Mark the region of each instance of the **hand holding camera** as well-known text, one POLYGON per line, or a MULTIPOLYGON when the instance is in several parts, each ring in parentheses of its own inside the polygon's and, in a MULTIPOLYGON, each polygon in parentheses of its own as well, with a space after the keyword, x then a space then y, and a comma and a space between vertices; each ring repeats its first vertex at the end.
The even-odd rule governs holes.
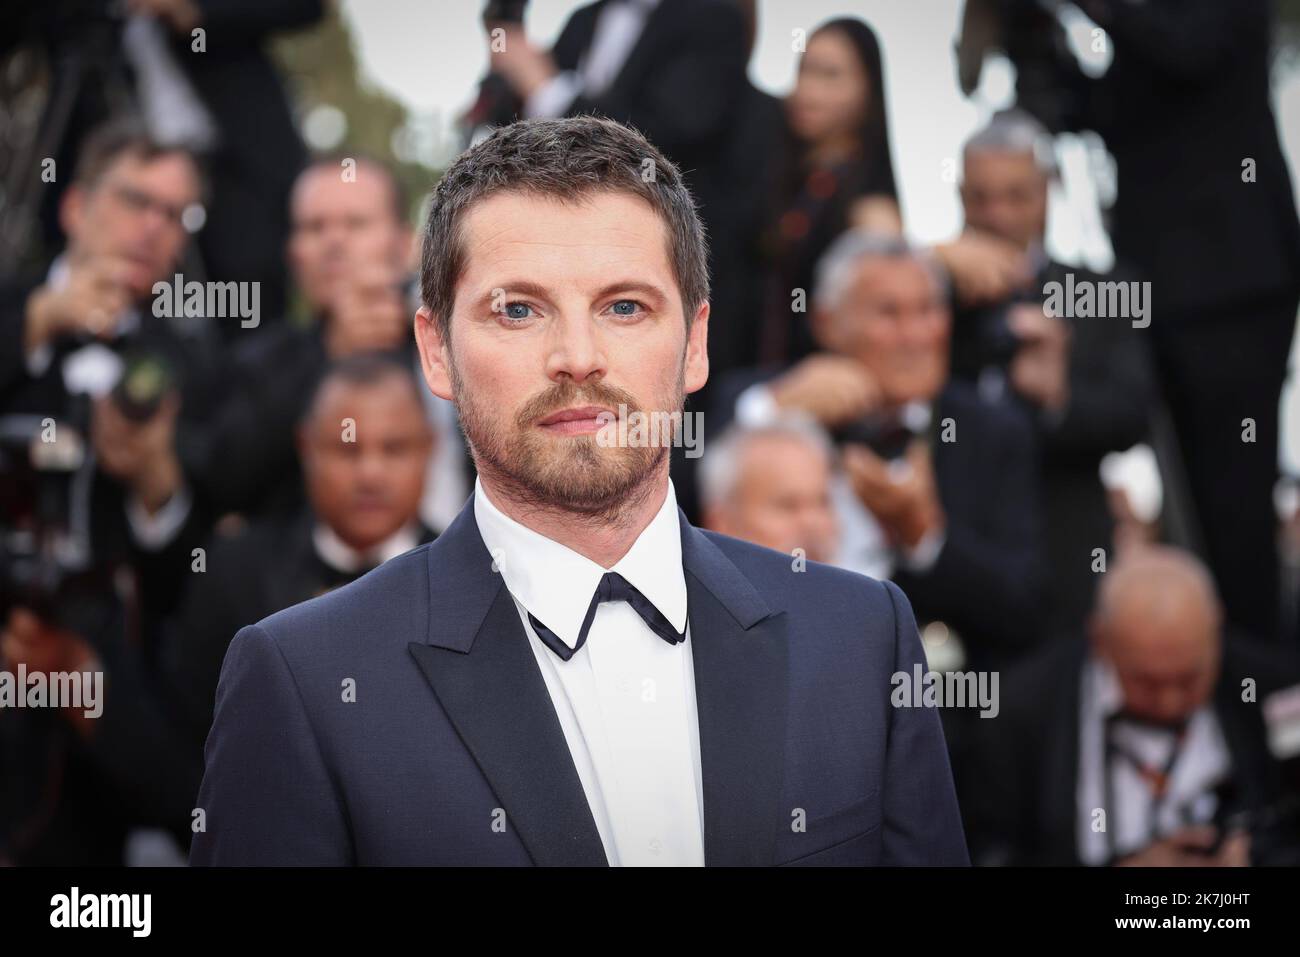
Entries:
POLYGON ((29 296, 26 307, 25 346, 29 352, 65 336, 82 336, 106 339, 112 337, 131 300, 128 282, 130 264, 120 257, 98 256, 71 264, 66 283, 56 287, 50 284, 41 285, 29 296))
POLYGON ((873 375, 861 362, 846 356, 827 354, 814 354, 804 359, 772 383, 771 390, 775 402, 782 410, 802 412, 829 429, 860 419, 879 406, 881 399, 881 390, 873 375))

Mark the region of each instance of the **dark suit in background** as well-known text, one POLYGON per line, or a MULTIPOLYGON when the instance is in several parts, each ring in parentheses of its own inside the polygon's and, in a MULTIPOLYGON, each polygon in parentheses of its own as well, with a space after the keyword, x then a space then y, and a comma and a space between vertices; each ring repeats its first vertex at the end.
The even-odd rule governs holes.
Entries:
MULTIPOLYGON (((1071 332, 1068 376, 1069 400, 1063 415, 1054 417, 1025 402, 1038 436, 1046 557, 1048 562, 1046 626, 1053 635, 1077 635, 1092 605, 1098 575, 1093 570, 1093 549, 1104 548, 1108 562, 1113 559, 1113 519, 1098 469, 1106 454, 1129 449, 1146 438, 1154 390, 1149 353, 1142 329, 1135 329, 1127 318, 1066 318, 1058 320, 1069 324, 1071 332)), ((970 383, 999 382, 1002 390, 1009 389, 1006 361, 991 362, 978 337, 976 310, 954 310, 953 375, 970 383)), ((1050 261, 1034 282, 1036 290, 1053 281, 1064 284, 1066 273, 1073 273, 1076 283, 1095 283, 1121 279, 1050 261)))
POLYGON ((1268 639, 1276 635, 1279 595, 1272 488, 1277 476, 1280 395, 1300 297, 1300 221, 1270 102, 1270 3, 1266 0, 1152 0, 1139 4, 1086 0, 1079 5, 1109 33, 1115 55, 1107 74, 1097 82, 1083 124, 1100 132, 1117 162, 1118 191, 1111 232, 1117 256, 1136 265, 1153 285, 1154 317, 1149 331, 1161 382, 1177 431, 1207 555, 1232 623, 1268 639), (1255 442, 1242 442, 1245 418, 1255 421, 1255 442), (1255 178, 1246 182, 1244 166, 1252 164, 1255 178))

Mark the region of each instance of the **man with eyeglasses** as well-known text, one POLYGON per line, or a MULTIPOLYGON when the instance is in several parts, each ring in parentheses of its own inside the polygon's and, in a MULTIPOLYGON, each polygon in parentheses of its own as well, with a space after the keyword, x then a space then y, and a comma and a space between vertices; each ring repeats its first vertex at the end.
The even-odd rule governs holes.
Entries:
MULTIPOLYGON (((154 284, 179 272, 189 237, 183 218, 201 199, 204 185, 196 160, 186 151, 154 141, 135 120, 123 117, 90 133, 60 204, 60 221, 68 242, 35 286, 0 290, 0 413, 11 428, 19 428, 20 414, 43 426, 42 439, 82 438, 85 453, 75 471, 63 511, 69 534, 81 543, 86 563, 116 559, 187 568, 187 563, 163 561, 169 549, 180 546, 197 523, 186 475, 199 469, 201 421, 206 418, 218 352, 210 321, 202 317, 165 318, 155 315, 150 303, 154 284)), ((172 593, 159 588, 145 603, 172 593)))

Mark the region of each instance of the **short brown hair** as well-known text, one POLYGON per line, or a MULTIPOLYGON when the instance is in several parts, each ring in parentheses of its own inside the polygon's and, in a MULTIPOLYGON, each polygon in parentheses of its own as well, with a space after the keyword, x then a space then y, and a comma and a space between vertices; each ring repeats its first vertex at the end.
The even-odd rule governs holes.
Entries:
POLYGON ((165 143, 153 136, 139 117, 133 114, 122 114, 106 121, 89 132, 79 150, 74 173, 74 183, 86 190, 93 190, 110 168, 123 156, 132 156, 146 162, 168 155, 180 155, 189 159, 194 168, 200 184, 200 195, 207 193, 203 168, 196 155, 183 146, 165 143))
POLYGON ((698 307, 709 297, 707 242, 694 201, 676 166, 635 130, 608 119, 588 115, 574 118, 525 120, 498 129, 488 138, 458 157, 435 188, 430 201, 422 251, 421 288, 423 303, 433 314, 445 341, 448 336, 455 285, 462 271, 464 253, 459 230, 461 218, 474 203, 496 193, 515 191, 571 202, 598 192, 626 192, 643 198, 663 219, 669 232, 670 258, 689 326, 698 307))

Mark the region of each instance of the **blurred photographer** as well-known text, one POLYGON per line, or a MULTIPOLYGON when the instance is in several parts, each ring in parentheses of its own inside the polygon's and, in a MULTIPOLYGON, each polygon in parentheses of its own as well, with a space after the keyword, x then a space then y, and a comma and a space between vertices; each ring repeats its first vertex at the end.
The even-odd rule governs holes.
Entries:
POLYGON ((968 786, 962 801, 973 860, 976 864, 1180 866, 1294 865, 1300 857, 1300 757, 1270 703, 1300 690, 1300 664, 1293 653, 1225 632, 1221 606, 1206 567, 1190 554, 1164 545, 1135 547, 1103 579, 1089 627, 1089 640, 1056 643, 1005 677, 1002 715, 977 731, 974 761, 983 773, 968 786))
MULTIPOLYGON (((39 278, 0 290, 0 465, 6 478, 0 526, 0 647, 7 669, 25 667, 29 673, 114 671, 110 695, 134 701, 132 675, 145 676, 157 666, 160 621, 174 607, 193 547, 203 541, 205 511, 190 490, 203 460, 204 430, 218 354, 204 316, 168 316, 150 303, 155 282, 172 280, 188 245, 182 213, 202 197, 201 175, 190 153, 155 142, 136 122, 123 118, 90 133, 59 210, 67 246, 39 278), (108 663, 133 661, 134 669, 108 663)), ((104 763, 89 744, 99 723, 74 710, 37 709, 4 714, 0 737, 0 860, 31 863, 122 863, 127 835, 133 826, 158 823, 153 792, 126 793, 112 782, 129 768, 104 763)), ((140 744, 165 727, 147 722, 140 744)))
POLYGON ((61 518, 79 540, 87 563, 122 563, 137 571, 144 624, 164 612, 175 591, 165 586, 185 565, 174 553, 202 532, 191 489, 204 460, 204 420, 211 406, 218 353, 213 334, 203 317, 167 315, 150 304, 155 282, 170 281, 185 252, 189 236, 182 222, 183 212, 202 198, 201 172, 188 152, 156 143, 135 120, 121 118, 91 133, 60 207, 67 245, 39 280, 0 290, 0 413, 29 415, 48 424, 41 441, 79 437, 75 479, 68 483, 61 518))
MULTIPOLYGON (((329 364, 362 354, 386 353, 401 357, 414 372, 417 364, 412 328, 412 278, 409 272, 413 239, 406 192, 397 177, 384 165, 367 157, 323 156, 313 161, 299 176, 291 195, 291 231, 286 256, 307 315, 295 316, 239 345, 235 353, 235 373, 213 428, 212 459, 221 466, 210 470, 206 492, 221 509, 259 516, 295 514, 304 505, 302 477, 295 445, 295 430, 329 364)), ((442 529, 463 503, 468 487, 466 456, 451 404, 424 392, 429 421, 444 439, 434 453, 422 514, 430 526, 442 529)))
POLYGON ((969 655, 985 663, 1020 651, 1040 640, 1040 520, 1032 431, 1021 410, 1006 401, 985 401, 967 384, 948 381, 949 318, 943 286, 928 262, 896 237, 849 231, 836 241, 819 266, 811 320, 820 350, 788 367, 735 375, 722 383, 720 413, 731 411, 742 426, 754 428, 787 413, 806 414, 830 432, 838 445, 844 475, 836 481, 835 504, 843 536, 836 564, 877 577, 893 577, 909 597, 920 621, 942 621, 959 636, 969 655))
POLYGON ((1049 283, 1097 286, 1111 278, 1049 259, 1044 251, 1049 189, 1056 175, 1048 131, 1027 113, 1012 111, 999 114, 965 144, 961 190, 967 237, 977 237, 976 249, 995 249, 993 256, 949 256, 957 298, 953 338, 953 373, 983 389, 1009 390, 1028 406, 1039 435, 1050 580, 1050 626, 1054 633, 1076 633, 1086 619, 1096 581, 1094 548, 1113 553, 1113 524, 1099 472, 1101 458, 1144 440, 1153 390, 1143 334, 1127 317, 1075 317, 1073 311, 1051 316, 1044 301, 1049 283), (1030 278, 1020 283, 1000 271, 1005 251, 1022 258, 1030 278))

